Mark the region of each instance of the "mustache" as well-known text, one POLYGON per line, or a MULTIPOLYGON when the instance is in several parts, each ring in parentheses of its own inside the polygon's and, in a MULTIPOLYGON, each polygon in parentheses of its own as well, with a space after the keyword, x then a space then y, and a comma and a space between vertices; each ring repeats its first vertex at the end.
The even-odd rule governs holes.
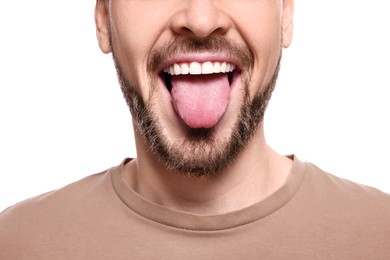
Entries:
POLYGON ((182 36, 180 36, 152 50, 147 63, 147 69, 148 73, 158 73, 159 65, 166 60, 179 54, 208 52, 215 53, 226 53, 232 58, 239 61, 243 69, 250 70, 254 65, 254 54, 246 45, 237 43, 227 39, 222 36, 216 35, 203 40, 198 40, 192 39, 182 36))

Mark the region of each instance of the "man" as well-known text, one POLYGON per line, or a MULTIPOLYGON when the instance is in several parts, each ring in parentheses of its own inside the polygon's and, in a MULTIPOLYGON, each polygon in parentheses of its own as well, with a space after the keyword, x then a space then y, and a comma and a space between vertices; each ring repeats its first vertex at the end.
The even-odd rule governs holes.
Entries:
POLYGON ((132 115, 137 149, 137 159, 124 159, 120 165, 62 188, 25 201, 7 209, 0 216, 0 259, 260 259, 390 259, 390 196, 374 189, 358 185, 331 175, 308 163, 301 162, 294 156, 285 157, 272 150, 264 140, 263 115, 276 82, 283 48, 288 48, 292 39, 293 0, 228 1, 221 0, 162 1, 97 0, 95 15, 98 41, 102 51, 113 55, 120 84, 132 115))

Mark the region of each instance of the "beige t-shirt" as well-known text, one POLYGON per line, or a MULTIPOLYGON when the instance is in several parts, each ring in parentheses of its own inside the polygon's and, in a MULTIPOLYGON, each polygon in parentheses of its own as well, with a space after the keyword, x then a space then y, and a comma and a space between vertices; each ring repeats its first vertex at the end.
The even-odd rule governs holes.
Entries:
POLYGON ((101 173, 90 176, 60 189, 29 199, 9 208, 0 214, 0 259, 191 259, 390 259, 390 196, 375 189, 353 183, 326 173, 309 163, 304 163, 295 158, 292 169, 284 186, 266 199, 247 208, 226 214, 211 216, 199 216, 170 210, 145 200, 127 186, 122 180, 123 167, 127 160, 120 165, 101 173))

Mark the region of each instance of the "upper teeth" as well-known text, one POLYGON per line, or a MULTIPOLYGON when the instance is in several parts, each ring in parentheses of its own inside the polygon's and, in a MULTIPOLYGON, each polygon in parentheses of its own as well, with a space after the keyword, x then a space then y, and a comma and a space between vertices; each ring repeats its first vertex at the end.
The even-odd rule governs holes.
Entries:
POLYGON ((235 69, 235 65, 227 62, 214 62, 209 61, 201 63, 199 62, 183 63, 175 63, 164 69, 164 73, 165 72, 171 75, 181 75, 190 74, 194 75, 205 74, 222 73, 231 72, 235 69))

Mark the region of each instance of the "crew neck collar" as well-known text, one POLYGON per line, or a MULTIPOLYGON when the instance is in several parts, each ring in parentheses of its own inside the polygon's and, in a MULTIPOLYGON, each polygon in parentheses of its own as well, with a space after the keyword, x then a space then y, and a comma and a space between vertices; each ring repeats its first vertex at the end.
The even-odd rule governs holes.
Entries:
POLYGON ((124 165, 132 160, 127 157, 120 165, 109 170, 113 187, 117 195, 126 206, 134 212, 143 217, 150 220, 164 225, 181 229, 200 231, 214 231, 234 228, 245 225, 263 218, 273 213, 287 203, 294 195, 297 191, 301 183, 304 176, 305 164, 297 159, 295 156, 291 156, 293 164, 285 183, 276 191, 261 201, 250 206, 239 210, 223 214, 203 216, 189 213, 172 210, 159 205, 145 199, 128 186, 123 180, 124 165))

